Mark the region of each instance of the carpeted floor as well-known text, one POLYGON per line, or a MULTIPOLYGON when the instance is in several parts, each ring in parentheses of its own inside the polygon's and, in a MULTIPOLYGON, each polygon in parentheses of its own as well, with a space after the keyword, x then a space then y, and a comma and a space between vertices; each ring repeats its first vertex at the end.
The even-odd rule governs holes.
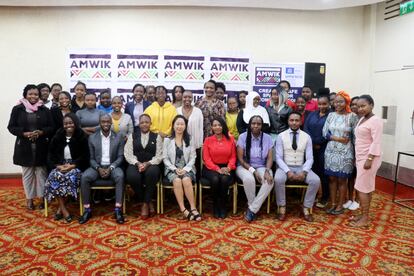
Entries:
MULTIPOLYGON (((243 221, 241 214, 222 220, 213 219, 208 213, 208 206, 202 222, 178 221, 173 200, 169 205, 170 212, 144 221, 139 218, 134 204, 128 204, 127 224, 119 226, 112 219, 111 205, 101 205, 94 209, 94 216, 90 222, 82 226, 75 222, 69 224, 54 221, 51 214, 47 219, 40 210, 26 211, 22 188, 0 185, 0 275, 273 275, 278 273, 289 275, 414 275, 414 211, 392 204, 390 196, 380 191, 375 193, 372 206, 372 223, 368 229, 356 229, 351 227, 348 221, 351 212, 338 216, 327 215, 319 210, 315 210, 315 223, 307 223, 298 217, 299 208, 292 206, 287 220, 283 223, 276 220, 273 215, 261 215, 258 221, 248 224, 243 221)), ((72 213, 78 212, 78 205, 73 202, 72 213)))

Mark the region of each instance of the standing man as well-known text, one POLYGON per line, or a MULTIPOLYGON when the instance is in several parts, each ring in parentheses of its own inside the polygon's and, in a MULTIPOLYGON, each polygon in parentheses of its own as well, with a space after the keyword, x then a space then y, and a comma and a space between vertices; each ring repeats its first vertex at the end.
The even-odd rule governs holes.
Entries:
POLYGON ((275 185, 276 199, 278 207, 278 211, 277 218, 281 221, 286 220, 286 202, 285 185, 287 180, 293 182, 305 182, 308 186, 303 205, 303 211, 304 219, 309 222, 313 221, 311 210, 320 185, 320 179, 311 169, 313 162, 312 140, 308 134, 300 130, 301 122, 301 114, 295 111, 293 111, 288 118, 289 129, 281 133, 278 137, 276 143, 276 159, 278 167, 274 177, 275 185))
POLYGON ((116 189, 115 190, 116 199, 115 208, 115 218, 117 223, 122 224, 124 223, 124 218, 122 212, 122 207, 124 188, 124 174, 121 167, 123 160, 123 150, 124 148, 122 135, 117 135, 115 132, 111 131, 112 118, 108 113, 100 116, 100 130, 89 136, 90 166, 82 175, 81 180, 81 190, 83 202, 85 210, 84 214, 79 219, 79 223, 84 224, 91 218, 92 214, 90 204, 90 187, 92 183, 99 179, 111 179, 115 184, 116 189))
POLYGON ((309 111, 310 112, 318 110, 318 103, 317 101, 313 99, 313 93, 310 87, 305 85, 302 89, 302 95, 305 99, 306 102, 305 107, 305 111, 309 111))

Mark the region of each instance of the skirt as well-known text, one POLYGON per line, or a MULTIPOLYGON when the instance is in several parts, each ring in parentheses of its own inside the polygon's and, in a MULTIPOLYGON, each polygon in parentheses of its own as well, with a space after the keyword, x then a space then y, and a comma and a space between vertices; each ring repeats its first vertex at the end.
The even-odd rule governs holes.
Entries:
POLYGON ((44 195, 47 200, 50 201, 56 197, 64 197, 71 196, 77 199, 77 190, 80 184, 81 175, 81 171, 78 169, 74 169, 66 173, 63 173, 54 168, 49 175, 46 182, 45 187, 45 193, 44 195))

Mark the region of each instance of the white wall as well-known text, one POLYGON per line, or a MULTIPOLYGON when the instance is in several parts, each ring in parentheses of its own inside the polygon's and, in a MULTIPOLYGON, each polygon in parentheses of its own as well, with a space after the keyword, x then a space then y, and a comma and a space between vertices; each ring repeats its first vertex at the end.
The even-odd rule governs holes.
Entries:
MULTIPOLYGON (((385 21, 383 20, 384 8, 384 4, 378 4, 376 10, 375 46, 373 49, 373 57, 374 69, 372 81, 373 88, 372 93, 376 102, 376 113, 381 115, 381 106, 397 106, 396 131, 396 135, 384 135, 383 140, 384 157, 383 161, 390 163, 395 164, 398 151, 414 151, 414 137, 411 126, 411 118, 414 107, 414 92, 413 88, 414 74, 414 70, 400 70, 405 65, 414 65, 414 13, 409 14, 385 21)), ((402 160, 402 165, 409 168, 414 169, 414 158, 402 160)))
POLYGON ((20 168, 12 165, 14 137, 9 134, 6 128, 11 109, 21 94, 22 89, 27 83, 54 82, 66 83, 64 72, 66 48, 86 47, 95 48, 123 48, 236 51, 251 53, 254 62, 325 62, 327 66, 327 74, 326 85, 334 91, 344 89, 355 95, 365 92, 369 87, 370 22, 366 18, 367 10, 363 7, 316 12, 249 9, 165 8, 14 8, 0 7, 1 61, 0 74, 2 81, 2 91, 0 117, 0 173, 9 173, 20 172, 20 168))

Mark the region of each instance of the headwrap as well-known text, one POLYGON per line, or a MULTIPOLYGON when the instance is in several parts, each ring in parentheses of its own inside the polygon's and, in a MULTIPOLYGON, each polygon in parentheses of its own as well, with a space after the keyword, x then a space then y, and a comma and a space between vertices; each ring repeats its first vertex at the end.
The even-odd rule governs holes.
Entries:
POLYGON ((254 98, 259 97, 260 99, 260 95, 257 92, 253 91, 254 92, 249 92, 247 96, 246 97, 246 106, 244 110, 243 111, 243 119, 246 124, 248 124, 252 116, 258 115, 263 119, 263 123, 270 125, 268 114, 265 108, 260 105, 256 106, 255 108, 253 104, 254 98))
POLYGON ((347 92, 343 91, 339 91, 336 95, 336 96, 340 96, 344 98, 345 100, 346 105, 345 108, 346 113, 350 113, 351 111, 350 105, 351 103, 351 98, 347 92))
POLYGON ((31 113, 36 112, 38 109, 38 107, 43 105, 43 102, 40 100, 35 103, 36 104, 31 104, 27 99, 23 98, 18 101, 18 104, 23 104, 28 112, 31 113))

